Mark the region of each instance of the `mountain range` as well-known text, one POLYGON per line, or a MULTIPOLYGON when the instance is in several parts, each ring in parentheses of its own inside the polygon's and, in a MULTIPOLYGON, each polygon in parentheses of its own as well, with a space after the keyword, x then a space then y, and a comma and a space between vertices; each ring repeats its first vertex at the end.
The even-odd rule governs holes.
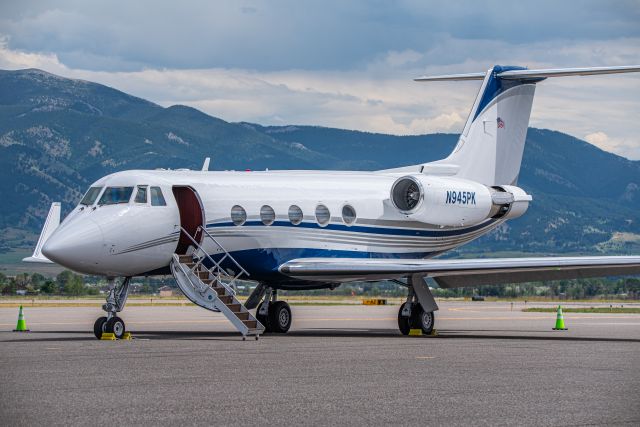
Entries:
MULTIPOLYGON (((0 209, 0 245, 6 249, 33 244, 51 202, 62 201, 64 211, 75 205, 91 182, 107 174, 123 169, 200 168, 204 157, 212 157, 212 169, 231 170, 290 169, 377 170, 444 158, 457 142, 457 134, 437 134, 414 136, 396 136, 312 126, 264 126, 248 123, 230 123, 187 106, 177 105, 166 108, 100 84, 61 77, 36 69, 14 71, 0 70, 0 209)), ((463 253, 511 252, 560 253, 640 253, 640 161, 632 161, 601 150, 577 138, 555 131, 531 128, 528 133, 519 185, 532 194, 534 200, 525 216, 505 224, 492 233, 465 247, 463 253)))

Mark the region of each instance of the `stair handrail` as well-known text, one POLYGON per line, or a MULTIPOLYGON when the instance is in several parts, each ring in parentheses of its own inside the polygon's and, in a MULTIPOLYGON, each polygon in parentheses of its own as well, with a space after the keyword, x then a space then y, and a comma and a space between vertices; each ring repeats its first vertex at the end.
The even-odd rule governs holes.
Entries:
MULTIPOLYGON (((218 276, 216 280, 219 283, 228 291, 230 295, 234 295, 235 293, 231 287, 227 284, 220 280, 220 272, 222 268, 202 247, 189 233, 189 232, 180 225, 180 228, 187 236, 192 242, 195 245, 196 249, 201 251, 204 255, 207 258, 211 261, 213 265, 218 271, 218 276)), ((208 270, 210 273, 215 274, 209 268, 208 270)), ((201 263, 201 259, 196 265, 196 266, 201 263)), ((232 283, 237 278, 235 278, 230 282, 232 283)))
POLYGON ((199 225, 199 229, 201 229, 229 258, 240 270, 241 272, 240 274, 236 275, 235 279, 236 279, 242 274, 246 275, 248 278, 250 275, 235 259, 213 236, 212 234, 207 231, 205 227, 199 225))

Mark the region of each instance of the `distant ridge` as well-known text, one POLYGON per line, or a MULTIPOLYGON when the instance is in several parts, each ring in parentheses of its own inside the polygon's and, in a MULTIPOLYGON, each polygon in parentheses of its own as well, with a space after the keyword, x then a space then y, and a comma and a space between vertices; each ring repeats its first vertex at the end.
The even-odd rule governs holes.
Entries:
MULTIPOLYGON (((1 248, 17 230, 38 231, 51 200, 63 201, 63 212, 75 204, 92 181, 116 170, 139 168, 199 168, 204 158, 211 156, 213 169, 341 169, 372 170, 414 164, 417 160, 434 160, 445 157, 455 144, 458 135, 440 134, 416 136, 396 136, 311 126, 264 126, 248 123, 230 123, 190 107, 177 105, 167 108, 97 83, 63 78, 40 70, 28 69, 16 71, 0 70, 0 191, 3 201, 0 205, 0 229, 6 230, 0 241, 1 248)), ((508 224, 465 250, 548 252, 585 252, 631 253, 640 249, 640 161, 631 161, 599 149, 581 140, 555 131, 530 129, 519 183, 533 195, 534 201, 526 216, 508 224)))

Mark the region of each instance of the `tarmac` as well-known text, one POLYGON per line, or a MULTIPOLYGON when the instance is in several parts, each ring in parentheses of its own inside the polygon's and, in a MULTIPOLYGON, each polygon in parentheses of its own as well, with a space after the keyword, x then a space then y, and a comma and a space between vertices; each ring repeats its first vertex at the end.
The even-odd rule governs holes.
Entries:
POLYGON ((258 340, 243 341, 223 316, 194 307, 128 307, 121 315, 135 339, 130 341, 97 341, 91 329, 101 310, 91 307, 26 307, 25 314, 30 333, 14 333, 17 308, 0 308, 0 425, 231 425, 298 424, 317 425, 587 425, 640 425, 640 314, 594 314, 564 313, 568 331, 553 331, 555 313, 522 312, 523 304, 484 302, 441 302, 436 317, 437 337, 403 337, 396 329, 397 306, 293 306, 293 327, 287 335, 264 335, 258 340))

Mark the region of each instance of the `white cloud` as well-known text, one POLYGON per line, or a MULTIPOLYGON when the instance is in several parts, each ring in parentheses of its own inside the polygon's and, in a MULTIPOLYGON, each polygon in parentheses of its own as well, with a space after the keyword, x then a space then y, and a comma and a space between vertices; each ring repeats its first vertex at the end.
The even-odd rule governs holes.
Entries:
POLYGON ((612 139, 605 133, 601 131, 591 133, 584 136, 584 140, 606 151, 610 152, 619 153, 625 157, 632 159, 640 159, 640 144, 637 139, 636 141, 621 139, 612 139))
MULTIPOLYGON (((39 68, 64 76, 99 82, 163 105, 184 104, 229 121, 246 121, 264 124, 308 124, 404 135, 440 132, 460 132, 479 86, 478 82, 437 83, 429 84, 414 83, 411 79, 420 74, 479 71, 489 67, 474 51, 495 48, 501 57, 493 58, 497 63, 523 63, 530 66, 586 65, 580 60, 545 58, 542 52, 560 49, 561 42, 536 43, 525 47, 490 41, 443 40, 442 50, 458 49, 467 60, 446 65, 428 65, 429 56, 441 54, 440 48, 422 53, 409 50, 389 52, 354 70, 299 70, 261 71, 237 68, 181 69, 148 68, 131 71, 92 71, 68 67, 55 54, 27 52, 11 49, 5 39, 0 44, 0 69, 39 68), (526 63, 524 50, 541 60, 526 63)), ((538 86, 531 121, 533 126, 554 129, 580 137, 588 136, 587 140, 602 149, 634 159, 640 159, 639 124, 632 118, 640 116, 640 80, 639 76, 619 75, 615 76, 550 79, 538 86)), ((640 59, 640 39, 618 40, 611 49, 612 58, 602 57, 590 65, 630 63, 635 52, 640 59)), ((562 53, 586 61, 595 58, 605 44, 594 42, 566 42, 562 53)))

